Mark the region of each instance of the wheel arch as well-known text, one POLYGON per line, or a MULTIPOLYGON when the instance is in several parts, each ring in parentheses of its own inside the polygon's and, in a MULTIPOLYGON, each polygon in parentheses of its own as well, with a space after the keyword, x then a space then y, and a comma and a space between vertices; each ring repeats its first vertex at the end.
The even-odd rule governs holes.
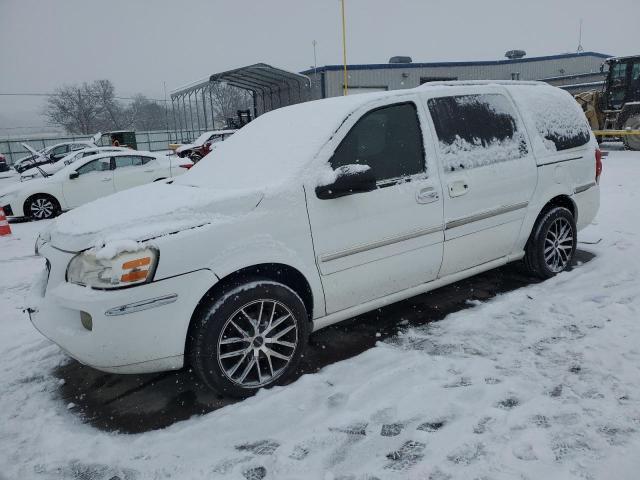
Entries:
POLYGON ((202 297, 197 304, 190 318, 185 347, 185 362, 189 357, 190 340, 192 336, 192 330, 196 319, 212 300, 222 294, 226 289, 240 284, 247 279, 258 276, 281 283, 291 289, 300 296, 306 308, 309 322, 312 322, 314 303, 313 292, 307 279, 298 269, 286 264, 273 262, 257 264, 245 267, 228 274, 215 283, 202 297))
POLYGON ((528 243, 540 218, 544 216, 549 210, 555 207, 562 207, 568 209, 572 214, 577 224, 578 213, 578 209, 577 205, 571 196, 567 194, 561 193, 550 198, 545 202, 541 206, 531 225, 530 231, 526 237, 528 243))
POLYGON ((37 193, 29 194, 24 201, 22 206, 23 210, 23 213, 25 217, 29 216, 29 212, 28 205, 32 200, 38 197, 46 197, 50 199, 57 205, 58 213, 62 211, 62 204, 58 198, 54 195, 50 193, 39 192, 37 193))

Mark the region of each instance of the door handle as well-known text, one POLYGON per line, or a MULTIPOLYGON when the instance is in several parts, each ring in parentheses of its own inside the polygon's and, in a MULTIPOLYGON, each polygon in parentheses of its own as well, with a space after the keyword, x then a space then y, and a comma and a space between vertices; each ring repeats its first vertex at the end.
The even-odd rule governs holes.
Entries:
POLYGON ((427 187, 420 190, 416 193, 416 199, 417 203, 423 204, 427 204, 435 202, 439 200, 439 196, 438 192, 431 187, 427 187))
POLYGON ((451 198, 458 197, 464 195, 468 192, 469 188, 469 183, 465 180, 458 180, 450 183, 448 187, 449 191, 449 195, 451 198))
POLYGON ((104 178, 100 181, 105 182, 107 182, 111 181, 111 178, 104 178))
POLYGON ((149 169, 144 171, 146 173, 153 173, 154 170, 153 169, 149 169))

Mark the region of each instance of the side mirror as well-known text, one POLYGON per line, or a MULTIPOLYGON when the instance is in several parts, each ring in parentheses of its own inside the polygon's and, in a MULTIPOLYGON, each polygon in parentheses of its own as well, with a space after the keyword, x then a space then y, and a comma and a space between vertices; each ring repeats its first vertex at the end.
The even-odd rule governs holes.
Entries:
POLYGON ((69 174, 69 179, 71 180, 75 179, 79 177, 79 173, 76 171, 74 171, 69 174))
POLYGON ((318 198, 323 200, 337 198, 357 193, 362 193, 372 191, 377 188, 375 176, 369 166, 357 165, 348 165, 340 167, 333 172, 336 174, 335 180, 328 184, 316 187, 316 194, 318 198))

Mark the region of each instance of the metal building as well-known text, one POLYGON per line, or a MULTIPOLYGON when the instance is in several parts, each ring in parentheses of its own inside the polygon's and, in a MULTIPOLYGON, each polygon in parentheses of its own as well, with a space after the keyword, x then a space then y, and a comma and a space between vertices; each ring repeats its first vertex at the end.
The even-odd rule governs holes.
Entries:
POLYGON ((274 109, 307 101, 311 99, 310 81, 308 77, 297 73, 291 72, 262 63, 259 63, 227 71, 213 74, 206 78, 177 89, 171 92, 171 106, 175 127, 181 140, 193 138, 200 132, 225 127, 224 122, 233 119, 220 119, 216 110, 211 90, 217 82, 246 91, 251 95, 252 107, 249 113, 250 119, 274 109))
MULTIPOLYGON (((506 52, 513 58, 494 61, 476 61, 421 63, 399 63, 348 65, 348 93, 360 93, 372 91, 412 88, 431 81, 452 80, 541 80, 566 89, 573 93, 596 88, 603 83, 605 76, 601 69, 603 61, 611 56, 595 52, 573 53, 547 56, 522 58, 525 52, 517 51, 506 52)), ((312 79, 312 98, 316 99, 343 95, 343 65, 328 65, 300 72, 312 79)), ((410 61, 409 57, 393 57, 394 62, 410 61)))

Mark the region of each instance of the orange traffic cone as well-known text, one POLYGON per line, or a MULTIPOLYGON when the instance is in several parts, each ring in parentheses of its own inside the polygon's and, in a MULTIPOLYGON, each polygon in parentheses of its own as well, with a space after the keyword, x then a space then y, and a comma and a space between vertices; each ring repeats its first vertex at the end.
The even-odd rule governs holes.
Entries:
POLYGON ((10 226, 2 208, 1 206, 0 208, 0 236, 10 235, 12 233, 11 230, 10 226))

